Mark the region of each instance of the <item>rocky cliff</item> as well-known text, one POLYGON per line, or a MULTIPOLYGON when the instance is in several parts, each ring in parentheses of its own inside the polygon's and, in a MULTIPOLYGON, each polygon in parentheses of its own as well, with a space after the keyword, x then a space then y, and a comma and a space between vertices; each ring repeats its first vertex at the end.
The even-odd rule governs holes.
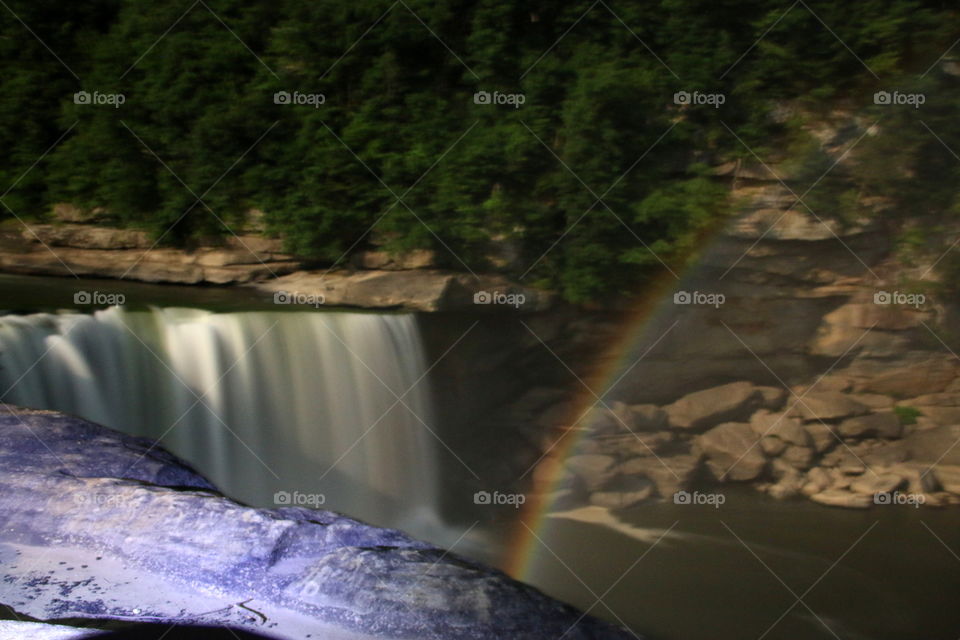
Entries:
POLYGON ((55 209, 55 221, 51 224, 13 222, 0 229, 0 271, 33 275, 110 278, 155 283, 214 285, 247 285, 263 292, 266 297, 279 296, 284 304, 297 303, 298 298, 332 306, 427 311, 506 307, 526 311, 549 309, 554 297, 548 292, 517 284, 500 275, 456 272, 438 268, 432 251, 414 251, 397 257, 375 248, 354 253, 347 264, 334 269, 316 266, 301 258, 284 253, 282 240, 253 231, 211 240, 189 248, 171 248, 145 232, 111 227, 79 215, 75 209, 63 204, 55 209))

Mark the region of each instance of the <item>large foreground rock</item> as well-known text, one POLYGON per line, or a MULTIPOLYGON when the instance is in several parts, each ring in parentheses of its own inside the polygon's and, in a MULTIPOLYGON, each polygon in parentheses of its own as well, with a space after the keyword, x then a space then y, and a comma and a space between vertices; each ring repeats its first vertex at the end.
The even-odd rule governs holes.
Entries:
POLYGON ((101 619, 236 626, 277 638, 491 638, 601 638, 630 638, 634 635, 586 615, 502 574, 395 531, 370 526, 332 512, 299 508, 257 509, 243 506, 219 494, 205 479, 173 456, 147 442, 59 413, 3 408, 0 417, 0 602, 36 620, 101 619))
POLYGON ((822 392, 810 392, 797 400, 793 412, 807 421, 828 421, 863 415, 869 412, 870 408, 842 393, 829 391, 822 392))
POLYGON ((671 426, 684 429, 703 430, 723 422, 745 420, 764 400, 764 394, 749 382, 736 382, 691 393, 664 408, 667 414, 671 426))
POLYGON ((724 423, 699 436, 696 441, 696 449, 706 457, 708 467, 717 479, 722 480, 743 481, 755 479, 764 472, 767 462, 757 436, 749 424, 743 423, 724 423))

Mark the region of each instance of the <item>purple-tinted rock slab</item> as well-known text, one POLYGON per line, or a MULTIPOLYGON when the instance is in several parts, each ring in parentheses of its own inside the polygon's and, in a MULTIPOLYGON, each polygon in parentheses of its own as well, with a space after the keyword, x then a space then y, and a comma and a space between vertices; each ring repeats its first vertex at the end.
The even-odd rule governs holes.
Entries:
POLYGON ((137 621, 230 625, 281 638, 539 639, 636 638, 633 634, 580 612, 500 573, 394 531, 367 525, 336 513, 299 508, 255 509, 237 503, 222 495, 188 465, 152 443, 58 413, 9 408, 0 413, 0 602, 36 619, 103 618, 137 621))

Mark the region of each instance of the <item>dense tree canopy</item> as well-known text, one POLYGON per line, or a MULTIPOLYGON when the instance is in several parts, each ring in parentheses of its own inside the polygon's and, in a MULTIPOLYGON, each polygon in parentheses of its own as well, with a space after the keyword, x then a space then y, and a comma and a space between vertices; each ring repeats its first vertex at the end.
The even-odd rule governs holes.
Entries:
MULTIPOLYGON (((958 36, 953 3, 922 0, 811 1, 794 4, 770 0, 650 0, 639 2, 544 0, 410 0, 373 2, 218 0, 184 2, 8 0, 9 11, 0 11, 0 141, 5 151, 0 167, 5 215, 42 219, 56 201, 105 210, 112 222, 150 230, 172 244, 240 229, 249 208, 264 210, 269 228, 299 254, 330 265, 376 238, 394 249, 433 248, 451 269, 482 271, 495 265, 526 281, 555 287, 576 301, 629 288, 654 271, 683 260, 702 231, 725 214, 724 186, 708 168, 731 159, 805 148, 797 124, 770 116, 780 101, 796 100, 813 112, 842 104, 872 114, 874 92, 894 87, 928 95, 922 115, 908 107, 882 112, 897 133, 865 145, 857 189, 909 199, 911 208, 942 212, 955 210, 958 162, 947 150, 960 150, 956 83, 938 62, 958 36), (723 94, 723 104, 676 104, 676 93, 723 94), (123 104, 95 102, 122 94, 123 104)), ((802 191, 830 161, 811 148, 797 153, 806 171, 802 191)), ((824 206, 856 208, 845 188, 828 183, 818 192, 824 206)))

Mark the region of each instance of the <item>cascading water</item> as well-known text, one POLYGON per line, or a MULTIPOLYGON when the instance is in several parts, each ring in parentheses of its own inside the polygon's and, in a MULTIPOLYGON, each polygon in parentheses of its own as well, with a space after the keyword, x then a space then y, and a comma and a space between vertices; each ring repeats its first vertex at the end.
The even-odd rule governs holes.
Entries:
POLYGON ((281 498, 337 510, 379 524, 402 527, 428 537, 436 509, 431 408, 424 355, 414 316, 349 313, 269 312, 219 313, 176 308, 130 311, 115 307, 92 314, 44 314, 0 317, 0 400, 7 403, 64 411, 137 435, 154 438, 195 465, 231 496, 254 505, 275 506, 275 491, 281 498))

